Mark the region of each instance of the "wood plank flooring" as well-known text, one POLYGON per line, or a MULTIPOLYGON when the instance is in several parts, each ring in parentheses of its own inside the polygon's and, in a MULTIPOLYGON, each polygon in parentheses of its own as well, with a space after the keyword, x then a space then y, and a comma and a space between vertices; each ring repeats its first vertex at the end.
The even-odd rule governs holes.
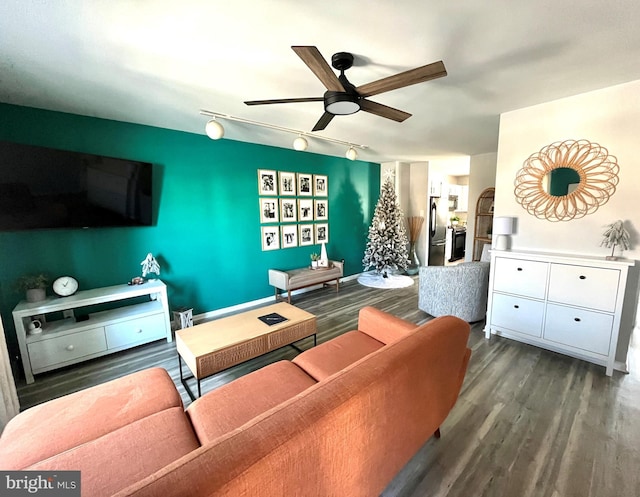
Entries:
MULTIPOLYGON (((486 341, 482 333, 483 322, 473 326, 469 344, 473 351, 460 398, 441 429, 442 438, 429 440, 381 494, 385 497, 467 497, 471 496, 536 497, 640 497, 640 376, 637 371, 640 344, 632 343, 629 365, 632 372, 628 376, 615 371, 612 379, 604 375, 605 368, 498 337, 486 341)), ((168 369, 187 406, 190 400, 180 383, 175 343, 157 342, 139 348, 87 362, 75 367, 40 375, 32 385, 18 384, 18 392, 23 408, 151 366, 159 366, 168 369)), ((356 327, 357 311, 365 305, 372 305, 414 322, 426 321, 430 317, 417 309, 417 284, 407 289, 380 290, 363 287, 352 281, 343 285, 338 295, 331 289, 316 290, 294 297, 294 304, 318 316, 318 343, 323 342, 356 327)), ((204 380, 202 386, 205 392, 276 360, 292 358, 298 353, 289 346, 204 380)), ((297 343, 303 349, 311 346, 312 338, 297 343)))

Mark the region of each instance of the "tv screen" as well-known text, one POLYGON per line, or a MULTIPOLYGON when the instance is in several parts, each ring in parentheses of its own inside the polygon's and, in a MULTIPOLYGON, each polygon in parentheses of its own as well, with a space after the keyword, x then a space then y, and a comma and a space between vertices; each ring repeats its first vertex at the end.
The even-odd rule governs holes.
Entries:
POLYGON ((14 231, 36 229, 147 226, 152 224, 152 165, 148 163, 96 155, 0 141, 0 231, 14 231))

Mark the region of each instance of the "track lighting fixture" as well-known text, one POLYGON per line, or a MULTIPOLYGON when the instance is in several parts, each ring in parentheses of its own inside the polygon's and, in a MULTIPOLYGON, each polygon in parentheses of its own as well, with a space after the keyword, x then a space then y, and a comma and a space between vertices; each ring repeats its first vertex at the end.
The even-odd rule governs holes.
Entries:
POLYGON ((214 140, 218 140, 224 136, 224 128, 220 122, 215 119, 224 119, 266 128, 299 135, 293 142, 294 150, 303 151, 307 150, 309 143, 307 138, 311 137, 314 140, 320 140, 350 147, 345 156, 351 160, 356 160, 358 156, 356 148, 363 149, 367 149, 367 145, 359 145, 344 141, 302 131, 270 124, 219 113, 202 109, 199 114, 212 117, 206 124, 205 129, 207 136, 214 140))
POLYGON ((224 127, 220 123, 216 121, 214 116, 214 118, 208 121, 205 128, 206 133, 211 139, 216 140, 221 139, 224 135, 224 127))
POLYGON ((305 151, 308 147, 308 141, 301 135, 294 140, 293 145, 295 150, 300 151, 305 151))

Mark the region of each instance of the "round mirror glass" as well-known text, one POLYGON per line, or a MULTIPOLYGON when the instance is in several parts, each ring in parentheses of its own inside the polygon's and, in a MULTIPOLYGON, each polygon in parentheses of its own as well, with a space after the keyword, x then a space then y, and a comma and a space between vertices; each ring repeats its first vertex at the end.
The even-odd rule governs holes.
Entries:
POLYGON ((565 167, 559 167, 548 172, 543 179, 543 188, 545 192, 554 197, 559 197, 567 195, 575 190, 578 186, 580 182, 580 177, 577 171, 571 168, 565 167))

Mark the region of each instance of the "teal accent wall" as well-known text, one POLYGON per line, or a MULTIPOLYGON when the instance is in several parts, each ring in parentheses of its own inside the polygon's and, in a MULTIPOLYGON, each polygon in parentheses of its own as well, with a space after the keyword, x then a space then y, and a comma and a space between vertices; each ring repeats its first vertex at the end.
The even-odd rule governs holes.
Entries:
POLYGON ((327 175, 329 195, 329 257, 345 260, 345 276, 361 272, 368 227, 380 192, 380 165, 376 164, 229 140, 213 141, 202 135, 24 107, 0 104, 0 139, 16 142, 150 162, 154 164, 154 226, 141 228, 107 228, 84 230, 55 230, 20 232, 0 232, 0 308, 12 357, 18 353, 11 311, 23 296, 14 290, 14 282, 24 274, 46 272, 52 279, 63 274, 77 277, 81 289, 121 284, 140 274, 140 263, 150 251, 161 264, 161 278, 168 286, 170 307, 193 306, 194 315, 273 295, 273 288, 268 285, 267 269, 272 268, 289 269, 309 264, 309 253, 321 251, 318 245, 262 252, 261 243, 257 169, 266 169, 327 175))

